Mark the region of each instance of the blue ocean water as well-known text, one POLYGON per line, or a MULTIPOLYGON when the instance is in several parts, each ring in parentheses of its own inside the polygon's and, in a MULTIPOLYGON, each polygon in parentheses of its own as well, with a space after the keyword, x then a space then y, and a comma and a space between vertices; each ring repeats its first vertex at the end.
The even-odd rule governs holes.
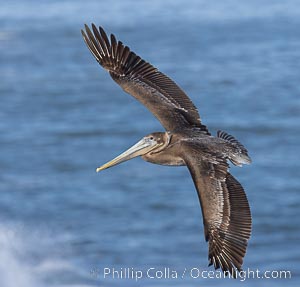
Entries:
POLYGON ((300 65, 300 9, 298 1, 255 0, 246 2, 237 0, 209 1, 132 1, 43 1, 3 1, 0 11, 0 156, 0 286, 46 286, 223 286, 228 283, 238 286, 299 286, 300 282, 300 218, 300 166, 299 162, 300 126, 300 65), (244 263, 244 270, 276 271, 286 270, 291 272, 292 279, 252 279, 240 280, 193 278, 187 275, 183 278, 150 279, 145 276, 141 280, 104 277, 104 268, 123 270, 172 269, 181 274, 186 269, 213 270, 207 267, 207 245, 204 239, 201 213, 196 193, 188 171, 184 166, 175 168, 152 165, 138 158, 96 175, 95 168, 122 152, 146 134, 164 130, 149 111, 120 89, 96 63, 83 42, 80 31, 84 24, 93 22, 114 34, 137 53, 174 79, 187 93, 198 107, 203 121, 214 134, 219 128, 235 135, 248 149, 254 164, 241 168, 233 167, 231 171, 245 187, 252 210, 253 231, 244 263))

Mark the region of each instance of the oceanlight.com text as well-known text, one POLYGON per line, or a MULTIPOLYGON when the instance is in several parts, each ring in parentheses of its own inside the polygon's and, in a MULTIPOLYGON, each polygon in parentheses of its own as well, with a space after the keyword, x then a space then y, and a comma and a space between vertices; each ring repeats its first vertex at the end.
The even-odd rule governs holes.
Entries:
MULTIPOLYGON (((116 267, 105 267, 101 269, 95 268, 91 269, 91 275, 94 277, 100 277, 103 279, 123 280, 124 279, 138 281, 142 279, 149 279, 147 280, 156 279, 166 280, 203 279, 216 279, 229 278, 233 277, 229 273, 225 274, 219 270, 204 270, 196 267, 177 269, 169 267, 150 267, 145 269, 132 267, 114 268, 116 267)), ((236 274, 236 279, 240 281, 244 281, 250 279, 291 279, 292 277, 291 271, 287 270, 266 270, 252 269, 248 268, 236 274)))

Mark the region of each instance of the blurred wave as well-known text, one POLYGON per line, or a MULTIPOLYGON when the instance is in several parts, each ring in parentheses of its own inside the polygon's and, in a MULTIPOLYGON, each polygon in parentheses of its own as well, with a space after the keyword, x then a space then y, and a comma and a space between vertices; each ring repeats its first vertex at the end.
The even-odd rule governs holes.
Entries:
POLYGON ((1 261, 0 265, 1 285, 6 287, 19 286, 29 287, 52 286, 65 286, 64 280, 66 284, 72 282, 77 282, 73 286, 87 286, 83 282, 87 277, 80 276, 81 271, 68 260, 61 255, 66 255, 66 244, 62 243, 70 239, 69 237, 53 234, 44 228, 34 229, 29 228, 24 224, 7 223, 0 226, 0 244, 1 248, 0 253, 1 261), (63 280, 56 278, 64 278, 63 280))

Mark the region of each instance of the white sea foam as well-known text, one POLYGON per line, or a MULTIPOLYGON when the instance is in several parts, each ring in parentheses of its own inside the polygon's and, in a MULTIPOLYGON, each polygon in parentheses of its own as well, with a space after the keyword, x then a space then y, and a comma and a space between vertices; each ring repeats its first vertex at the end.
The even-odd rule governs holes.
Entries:
POLYGON ((53 239, 47 231, 35 230, 34 231, 26 229, 24 225, 6 225, 8 224, 0 226, 0 286, 7 287, 16 287, 14 286, 32 287, 64 286, 65 281, 64 274, 78 274, 75 267, 61 253, 61 256, 57 255, 59 252, 55 251, 56 255, 53 255, 55 249, 62 249, 60 242, 53 243, 53 239))

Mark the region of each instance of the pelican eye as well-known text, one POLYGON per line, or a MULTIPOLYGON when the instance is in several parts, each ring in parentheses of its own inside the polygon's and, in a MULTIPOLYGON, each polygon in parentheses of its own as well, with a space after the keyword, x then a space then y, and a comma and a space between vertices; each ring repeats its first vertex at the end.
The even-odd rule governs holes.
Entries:
POLYGON ((151 135, 150 140, 154 140, 154 137, 152 136, 151 135))

